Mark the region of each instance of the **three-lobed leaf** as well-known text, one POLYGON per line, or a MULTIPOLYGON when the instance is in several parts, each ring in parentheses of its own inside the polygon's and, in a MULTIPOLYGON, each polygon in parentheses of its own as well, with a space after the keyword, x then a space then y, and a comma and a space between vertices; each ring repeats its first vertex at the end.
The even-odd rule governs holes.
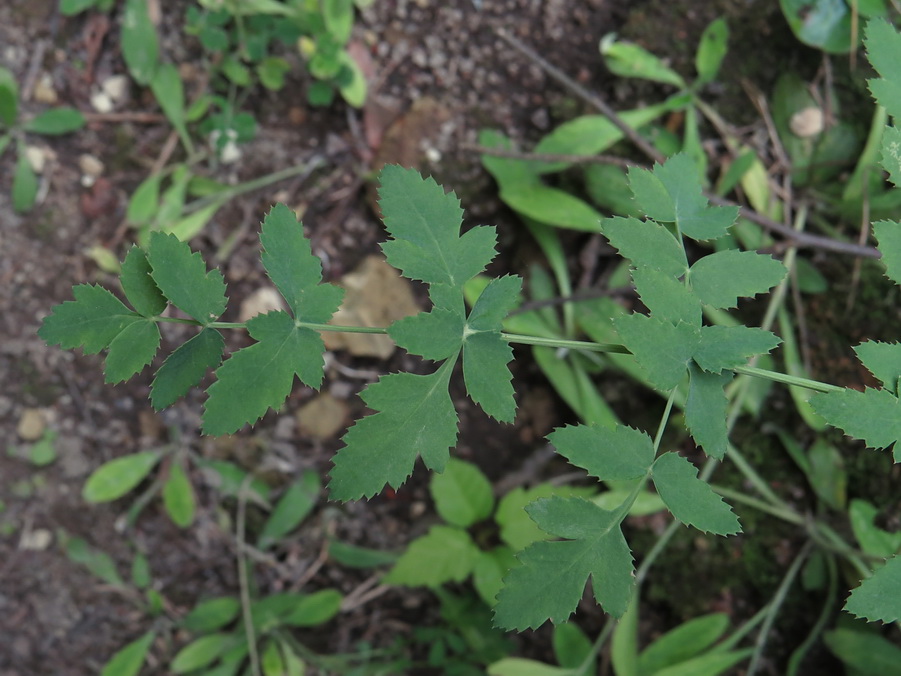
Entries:
POLYGON ((645 221, 634 218, 612 217, 602 221, 602 232, 623 257, 629 259, 637 266, 645 266, 675 277, 682 275, 689 269, 684 249, 675 237, 663 226, 652 221, 645 221))
POLYGON ((620 530, 620 518, 584 499, 553 497, 534 502, 526 508, 530 516, 544 531, 567 540, 533 543, 517 556, 522 565, 512 569, 506 577, 495 608, 495 622, 501 627, 520 630, 538 627, 549 619, 556 624, 565 620, 572 614, 582 596, 587 581, 590 576, 595 598, 607 612, 616 617, 622 616, 627 608, 632 594, 633 576, 632 554, 620 530))
POLYGON ((735 308, 739 297, 751 297, 765 292, 782 281, 787 272, 785 266, 779 261, 769 256, 747 251, 725 250, 703 257, 692 266, 690 272, 690 280, 692 289, 702 302, 716 308, 735 308))

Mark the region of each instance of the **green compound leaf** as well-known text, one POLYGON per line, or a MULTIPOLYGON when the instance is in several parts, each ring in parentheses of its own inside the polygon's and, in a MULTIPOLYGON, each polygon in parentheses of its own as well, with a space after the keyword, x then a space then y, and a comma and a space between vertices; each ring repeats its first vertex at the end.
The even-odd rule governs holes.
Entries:
POLYGON ((885 566, 876 571, 872 577, 863 581, 860 586, 852 591, 843 609, 856 616, 870 621, 895 622, 901 619, 901 555, 895 555, 886 562, 885 566))
POLYGON ((598 426, 576 425, 557 429, 548 436, 548 440, 560 455, 564 456, 572 464, 584 469, 591 475, 602 481, 625 480, 641 477, 645 475, 653 462, 655 453, 652 440, 646 433, 624 426, 618 426, 613 429, 598 426))
MULTIPOLYGON (((901 402, 888 391, 867 388, 864 392, 850 389, 846 389, 840 392, 820 393, 814 394, 809 401, 815 412, 822 416, 829 424, 842 430, 847 435, 865 442, 869 448, 886 449, 893 445, 901 436, 901 402)), ((894 450, 895 462, 901 461, 901 449, 897 445, 894 450)))
POLYGON ((480 226, 469 231, 461 237, 459 233, 463 214, 459 201, 453 193, 445 194, 444 189, 431 178, 422 178, 416 171, 389 164, 380 174, 379 203, 386 228, 394 239, 383 243, 382 247, 390 264, 403 271, 406 277, 428 283, 446 284, 457 288, 484 269, 495 256, 496 233, 494 228, 480 226))
POLYGON ((160 453, 154 450, 140 452, 118 458, 105 463, 92 473, 83 487, 82 496, 89 502, 103 502, 115 500, 124 495, 141 482, 159 461, 161 457, 160 453))
MULTIPOLYGON (((425 312, 396 321, 388 329, 389 336, 401 347, 409 352, 431 360, 443 360, 455 355, 459 352, 463 344, 463 336, 465 321, 463 315, 439 306, 429 312, 425 312)), ((437 287, 433 284, 432 291, 437 287)))
POLYGON ((358 420, 342 439, 346 446, 335 454, 329 489, 332 499, 345 501, 375 495, 386 485, 398 488, 411 473, 417 456, 421 455, 427 467, 440 473, 445 468, 451 447, 456 443, 458 417, 447 388, 454 361, 447 361, 434 373, 426 376, 403 373, 387 375, 366 389, 361 395, 366 405, 380 412, 358 420))
POLYGON ((223 337, 217 330, 206 328, 173 351, 157 372, 151 387, 151 404, 157 410, 167 407, 185 394, 192 387, 198 384, 207 371, 216 367, 220 364, 225 345, 223 337))
POLYGON ((633 282, 642 301, 655 319, 664 320, 674 325, 682 322, 700 329, 702 308, 699 300, 687 286, 670 275, 642 265, 632 271, 633 282))
POLYGON ((602 220, 602 232, 623 257, 629 259, 637 266, 645 266, 674 277, 682 275, 689 269, 684 250, 675 237, 663 226, 652 221, 644 221, 634 218, 614 217, 602 220))
POLYGON ((122 264, 120 279, 126 297, 138 313, 146 317, 156 317, 168 306, 166 299, 162 294, 151 276, 152 269, 143 250, 133 245, 122 264))
POLYGON ((710 206, 703 194, 699 171, 693 159, 687 154, 681 153, 671 157, 663 165, 655 164, 652 171, 631 166, 628 173, 630 185, 636 200, 649 218, 656 221, 677 223, 683 234, 697 240, 708 240, 723 237, 738 218, 738 207, 726 207, 710 206))
POLYGON ((868 84, 875 99, 894 117, 901 117, 901 77, 898 72, 897 65, 901 59, 901 36, 894 27, 883 19, 874 19, 869 22, 866 28, 866 34, 865 43, 867 50, 868 59, 882 78, 869 80, 868 84))
POLYGON ((152 361, 159 347, 161 339, 160 332, 157 324, 153 320, 138 317, 134 322, 125 327, 110 343, 107 357, 105 363, 105 382, 110 383, 117 383, 127 380, 140 371, 152 361))
POLYGON ((54 307, 50 315, 44 318, 42 325, 38 331, 38 336, 49 345, 60 345, 63 349, 83 348, 85 354, 95 354, 109 346, 113 339, 128 326, 141 320, 140 316, 131 311, 109 291, 99 286, 82 284, 73 287, 74 301, 68 301, 54 307))
POLYGON ((605 611, 619 618, 626 612, 632 593, 633 579, 632 555, 620 529, 620 519, 613 514, 584 499, 552 497, 534 502, 526 508, 533 520, 546 532, 568 540, 533 543, 517 556, 522 565, 511 570, 506 577, 495 608, 495 623, 502 628, 521 630, 540 627, 547 619, 557 624, 567 619, 575 609, 583 594, 587 579, 591 576, 594 595, 605 611))
POLYGON ((204 325, 216 320, 225 311, 227 300, 225 294, 226 287, 221 273, 216 269, 207 272, 205 263, 199 253, 192 253, 189 246, 181 241, 174 235, 156 231, 151 233, 147 257, 152 269, 151 276, 164 296, 177 307, 204 325))
POLYGON ((430 490, 438 514, 448 523, 462 528, 466 528, 489 517, 494 507, 494 499, 491 484, 482 472, 473 464, 452 458, 448 462, 444 472, 431 476, 430 490))
POLYGON ((705 372, 692 363, 689 368, 690 378, 688 395, 685 408, 685 423, 695 441, 709 455, 721 460, 725 455, 728 443, 728 436, 726 424, 728 402, 723 388, 732 380, 733 374, 727 371, 721 375, 705 372))
POLYGON ((682 381, 689 363, 696 351, 700 338, 700 329, 684 323, 674 324, 640 314, 633 314, 613 319, 613 323, 623 342, 633 354, 638 364, 644 371, 649 382, 662 391, 668 391, 675 387, 682 381))
POLYGON ((322 283, 322 269, 320 259, 313 255, 309 241, 304 237, 302 225, 298 221, 293 211, 283 204, 278 204, 272 208, 263 221, 260 239, 264 249, 261 258, 264 267, 296 318, 304 322, 321 323, 328 322, 340 305, 344 291, 340 287, 322 283))
POLYGON ((654 464, 652 471, 653 480, 658 493, 668 508, 679 521, 703 531, 721 535, 728 535, 740 532, 741 528, 737 517, 726 503, 704 482, 697 478, 697 470, 688 460, 673 452, 667 452, 660 456, 654 464))
POLYGON ((901 223, 885 220, 873 223, 873 231, 878 243, 878 247, 882 255, 882 261, 886 269, 886 276, 897 284, 901 285, 901 223))
POLYGON ((513 359, 513 350, 501 335, 502 321, 519 300, 522 282, 519 277, 505 276, 491 281, 477 300, 468 318, 464 332, 463 371, 466 388, 471 398, 489 415, 502 422, 512 422, 515 416, 516 406, 512 384, 512 375, 506 365, 513 359))
POLYGON ((853 348, 862 364, 890 391, 894 393, 898 388, 899 378, 901 378, 901 343, 885 343, 877 341, 868 341, 853 348))
POLYGON ((781 262, 769 256, 748 251, 726 250, 708 255, 697 261, 690 270, 690 279, 693 292, 706 304, 718 308, 735 308, 739 297, 751 297, 769 290, 783 279, 787 271, 781 262))
POLYGON ((286 312, 276 311, 254 317, 247 322, 248 333, 258 342, 232 354, 216 372, 217 380, 210 386, 203 416, 203 433, 214 435, 231 434, 247 423, 253 424, 269 410, 279 408, 291 392, 295 375, 307 386, 319 389, 323 376, 323 355, 325 347, 318 332, 308 328, 296 326, 295 322, 286 312))
POLYGON ((694 356, 695 361, 703 370, 719 374, 724 369, 729 369, 746 364, 751 356, 767 353, 781 343, 781 339, 774 334, 761 328, 740 326, 706 326, 701 328, 700 342, 694 356))
POLYGON ((423 586, 436 587, 448 582, 462 582, 471 574, 479 556, 479 550, 465 531, 458 528, 447 526, 433 526, 426 535, 413 541, 391 570, 383 579, 384 583, 411 586, 423 586))

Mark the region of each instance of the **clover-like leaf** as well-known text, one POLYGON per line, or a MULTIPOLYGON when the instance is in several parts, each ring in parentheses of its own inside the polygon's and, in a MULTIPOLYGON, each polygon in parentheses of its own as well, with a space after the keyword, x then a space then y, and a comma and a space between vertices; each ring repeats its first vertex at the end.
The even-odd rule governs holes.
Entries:
POLYGON ((697 470, 688 460, 673 452, 666 452, 655 461, 652 471, 653 480, 658 493, 668 508, 679 521, 703 531, 723 535, 735 534, 741 531, 738 519, 731 509, 708 485, 697 477, 697 470))
POLYGON ((752 356, 767 353, 781 343, 781 339, 771 332, 757 327, 733 326, 701 326, 700 342, 694 355, 695 362, 707 372, 719 373, 724 369, 729 369, 746 364, 752 356))
POLYGON ((724 390, 733 377, 732 373, 728 371, 721 374, 708 373, 692 363, 689 368, 690 378, 688 395, 685 407, 685 423, 696 443, 702 447, 707 454, 721 460, 726 453, 728 442, 728 432, 726 423, 728 402, 724 390))
POLYGON ((495 623, 504 628, 521 630, 538 627, 548 620, 558 624, 567 619, 575 609, 583 594, 586 583, 590 576, 595 597, 607 613, 620 618, 626 611, 632 594, 633 568, 631 551, 622 534, 619 517, 582 498, 551 497, 531 503, 527 508, 529 515, 544 531, 568 540, 533 543, 517 556, 522 565, 512 569, 504 579, 505 587, 498 593, 495 614, 495 623))
POLYGON ((518 301, 521 288, 521 278, 513 276, 505 276, 491 281, 477 300, 467 320, 464 332, 463 363, 464 380, 469 395, 486 413, 503 422, 512 422, 515 415, 516 405, 513 395, 512 376, 507 366, 513 355, 512 349, 501 335, 502 321, 518 301))
POLYGON ((700 301, 685 284, 677 280, 672 276, 646 266, 641 266, 631 271, 636 290, 653 318, 664 320, 673 324, 681 322, 700 328, 702 310, 700 301))
POLYGON ((155 283, 151 275, 152 271, 145 252, 134 245, 128 253, 121 266, 120 281, 127 299, 138 313, 146 317, 154 317, 160 314, 167 306, 167 301, 155 283))
POLYGON ((299 326, 286 312, 276 311, 252 318, 247 324, 248 332, 257 342, 232 354, 216 372, 217 380, 210 386, 203 416, 203 429, 206 434, 217 435, 234 433, 246 423, 253 424, 269 410, 279 408, 291 392, 295 375, 307 386, 318 388, 323 378, 323 355, 325 348, 319 333, 311 329, 299 326))
POLYGON ((453 193, 446 194, 443 188, 430 178, 423 178, 414 170, 388 165, 380 173, 379 202, 386 228, 394 239, 383 243, 382 248, 391 264, 401 270, 408 278, 460 288, 468 280, 482 271, 495 255, 496 232, 493 227, 479 226, 459 236, 463 213, 458 200, 453 193))
POLYGON ((901 462, 901 448, 894 443, 901 437, 901 402, 888 391, 867 388, 863 392, 847 388, 841 391, 825 393, 816 393, 809 400, 815 412, 822 416, 829 424, 840 429, 849 436, 863 441, 870 447, 876 449, 886 449, 894 445, 894 457, 896 462, 901 462))
POLYGON ((901 343, 885 343, 877 341, 867 341, 855 347, 854 350, 862 364, 890 391, 897 394, 898 384, 901 377, 901 343))
POLYGON ((700 338, 700 329, 683 322, 675 325, 665 321, 639 314, 633 314, 615 318, 613 322, 615 327, 625 345, 635 356, 637 362, 653 385, 663 391, 670 390, 678 385, 684 377, 689 363, 697 348, 700 338))
POLYGON ((684 250, 677 239, 663 226, 652 221, 646 221, 633 218, 613 217, 603 220, 602 225, 603 233, 624 258, 630 259, 636 266, 645 266, 674 277, 679 277, 687 271, 688 265, 684 250))
POLYGON ((873 223, 873 231, 878 244, 879 251, 883 254, 881 260, 886 269, 885 275, 897 284, 901 285, 901 223, 893 221, 884 220, 873 223))
POLYGON ((227 300, 225 294, 226 287, 221 272, 216 269, 207 272, 205 263, 199 253, 192 253, 189 246, 174 235, 155 231, 150 236, 147 258, 152 269, 151 276, 164 296, 177 307, 204 325, 216 320, 225 311, 227 300))
POLYGON ((697 261, 690 270, 690 279, 692 289, 702 302, 717 308, 736 308, 738 297, 751 297, 769 290, 783 279, 787 271, 783 264, 770 256, 748 251, 724 250, 706 256, 697 261))
POLYGON ((901 619, 901 555, 896 555, 887 561, 885 565, 874 573, 872 577, 863 581, 860 586, 852 591, 845 605, 845 610, 856 616, 870 621, 895 622, 901 619))
POLYGON ((295 318, 304 322, 323 323, 329 321, 340 305, 344 291, 339 287, 329 284, 322 284, 322 268, 320 259, 313 255, 310 243, 304 236, 303 229, 292 210, 283 204, 277 204, 272 208, 263 221, 260 239, 264 249, 260 257, 268 275, 285 299, 295 318))
POLYGON ((738 207, 710 206, 708 200, 703 194, 699 170, 693 159, 688 154, 680 153, 668 159, 663 165, 655 164, 652 171, 636 167, 629 168, 630 186, 637 202, 649 218, 659 221, 676 223, 684 235, 699 240, 710 240, 724 236, 737 219, 738 207))
POLYGON ((206 328, 184 343, 171 353, 157 372, 151 387, 151 405, 158 410, 167 407, 186 394, 189 389, 198 384, 209 369, 215 368, 220 364, 225 344, 222 335, 215 329, 206 328))
POLYGON ((559 428, 548 436, 548 440, 560 455, 566 457, 569 462, 584 469, 591 475, 602 481, 626 480, 645 476, 654 459, 653 440, 645 433, 623 425, 612 429, 599 426, 578 425, 559 428))
POLYGON ((447 388, 454 361, 447 361, 431 375, 400 373, 384 376, 376 383, 368 387, 361 395, 366 404, 379 412, 358 420, 342 439, 346 445, 335 455, 329 488, 332 499, 347 500, 373 496, 387 484, 395 488, 401 485, 411 473, 417 456, 421 455, 427 467, 436 471, 443 471, 449 456, 449 449, 456 443, 458 417, 447 388))
POLYGON ((387 584, 436 587, 449 582, 462 582, 472 573, 480 552, 478 548, 466 532, 459 528, 439 525, 431 528, 426 535, 413 540, 383 580, 387 584))
POLYGON ((438 514, 448 523, 462 528, 466 528, 490 516, 494 506, 494 499, 491 484, 485 475, 474 464, 452 458, 448 462, 444 471, 433 475, 430 484, 430 490, 438 514))

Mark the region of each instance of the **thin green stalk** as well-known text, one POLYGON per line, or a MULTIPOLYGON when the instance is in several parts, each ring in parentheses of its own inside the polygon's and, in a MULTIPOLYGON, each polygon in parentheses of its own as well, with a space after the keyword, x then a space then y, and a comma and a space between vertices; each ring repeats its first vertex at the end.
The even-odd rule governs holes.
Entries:
POLYGON ((735 491, 726 487, 714 484, 709 485, 715 492, 724 497, 733 501, 741 503, 772 515, 783 520, 802 527, 805 523, 804 518, 792 510, 788 510, 782 509, 762 500, 749 496, 739 491, 735 491))
POLYGON ((244 552, 246 519, 246 503, 252 475, 248 474, 243 481, 239 489, 236 532, 237 544, 237 557, 242 615, 244 623, 245 637, 247 644, 250 663, 253 676, 262 676, 259 657, 256 645, 256 639, 251 610, 251 601, 249 589, 249 573, 244 552))
POLYGON ((838 576, 836 563, 833 556, 826 557, 828 573, 828 586, 824 602, 819 616, 806 638, 792 653, 789 659, 786 672, 787 676, 797 676, 803 659, 822 633, 827 623, 832 618, 832 610, 836 600, 838 576))
POLYGON ((581 664, 575 669, 574 676, 580 676, 587 675, 587 671, 600 652, 606 642, 612 634, 618 621, 611 617, 607 621, 592 645, 591 649, 581 664))
POLYGON ((746 672, 747 676, 753 676, 758 669, 769 634, 776 617, 784 602, 794 580, 811 551, 814 543, 808 541, 794 560, 770 603, 766 618, 759 632, 750 664, 746 672))

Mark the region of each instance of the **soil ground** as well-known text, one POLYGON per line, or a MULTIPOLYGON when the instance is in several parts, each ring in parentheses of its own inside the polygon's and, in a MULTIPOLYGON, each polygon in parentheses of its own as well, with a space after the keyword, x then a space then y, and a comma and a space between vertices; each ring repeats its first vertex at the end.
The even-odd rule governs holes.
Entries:
MULTIPOLYGON (((112 282, 86 252, 101 245, 120 258, 134 235, 122 226, 128 197, 163 151, 170 129, 155 117, 151 122, 95 120, 82 132, 55 139, 28 139, 48 150, 38 207, 24 215, 14 213, 9 198, 13 165, 9 150, 0 165, 0 383, 0 618, 0 676, 95 674, 114 651, 147 630, 150 621, 131 593, 104 583, 65 555, 62 538, 77 537, 110 554, 124 576, 136 550, 147 554, 156 589, 167 599, 167 612, 181 616, 201 598, 237 593, 236 542, 227 527, 235 505, 221 502, 202 476, 191 476, 201 496, 198 522, 186 532, 174 527, 154 501, 126 534, 120 524, 132 498, 92 507, 81 499, 81 486, 94 467, 115 457, 175 441, 203 454, 225 457, 281 480, 306 467, 326 475, 341 432, 315 441, 298 429, 295 414, 313 395, 297 389, 280 417, 272 415, 227 443, 201 439, 196 432, 201 399, 196 393, 163 414, 154 414, 147 401, 150 373, 116 387, 104 385, 100 359, 46 347, 34 334, 50 307, 71 297, 72 284, 112 282), (6 449, 27 450, 36 430, 24 428, 27 419, 56 434, 57 461, 39 468, 6 449), (89 154, 106 166, 92 188, 83 187, 79 159, 89 154)), ((758 35, 785 49, 767 51, 754 66, 758 86, 767 91, 777 65, 814 63, 816 57, 793 42, 775 3, 680 3, 686 10, 653 0, 484 0, 479 11, 471 1, 377 0, 361 17, 354 35, 372 59, 370 99, 362 113, 338 104, 313 110, 304 103, 305 79, 295 72, 280 94, 258 91, 248 103, 260 123, 257 138, 242 148, 242 162, 204 169, 208 176, 234 184, 295 164, 322 162, 312 173, 232 200, 191 244, 214 260, 229 245, 219 260, 228 282, 231 307, 224 320, 235 319, 240 303, 263 285, 256 226, 272 201, 284 200, 301 209, 315 252, 323 257, 326 280, 336 281, 376 250, 382 237, 366 178, 386 161, 417 167, 460 194, 469 221, 499 224, 502 251, 491 273, 520 272, 535 255, 516 219, 502 207, 476 155, 464 149, 486 126, 528 143, 586 108, 496 37, 496 28, 507 29, 617 107, 658 99, 661 89, 613 82, 596 53, 598 37, 615 30, 673 58, 674 67, 690 74, 691 51, 706 23, 725 12, 736 28, 734 45, 758 35)), ((95 13, 68 19, 58 13, 55 0, 13 0, 0 5, 0 63, 14 72, 25 93, 22 107, 27 114, 44 108, 34 100, 35 84, 47 79, 61 102, 90 112, 90 94, 100 81, 123 71, 116 17, 109 26, 95 13)), ((370 574, 330 565, 314 568, 328 533, 354 544, 393 551, 435 522, 421 470, 403 491, 362 504, 321 506, 279 553, 278 566, 255 566, 259 589, 273 591, 305 575, 308 591, 333 586, 348 594, 371 584, 370 574)), ((517 393, 526 413, 511 427, 494 426, 455 392, 462 419, 460 456, 475 461, 496 481, 543 448, 542 435, 573 417, 525 359, 515 372, 517 393)), ((311 649, 326 654, 348 651, 363 640, 382 648, 439 618, 434 595, 418 590, 390 590, 342 615, 338 630, 313 632, 301 637, 311 649)), ((384 360, 334 351, 324 387, 358 416, 363 410, 355 394, 375 373, 419 366, 399 353, 384 360)), ((184 67, 188 87, 199 82, 197 44, 180 33, 185 3, 160 0, 163 53, 184 67)), ((695 602, 693 610, 726 609, 738 620, 759 608, 759 593, 723 583, 718 592, 695 602)), ((642 631, 653 636, 682 619, 672 600, 649 609, 642 631)), ((517 636, 518 654, 549 658, 547 630, 517 636)), ((735 77, 713 98, 728 104, 749 62, 739 50, 728 61, 735 77)), ((149 94, 133 86, 124 111, 157 112, 149 94)), ((147 673, 166 673, 161 658, 179 646, 160 646, 147 673)), ((574 274, 585 237, 570 241, 574 274)), ((586 628, 600 627, 600 614, 588 608, 586 628)), ((683 543, 675 548, 691 559, 694 545, 683 543)))

